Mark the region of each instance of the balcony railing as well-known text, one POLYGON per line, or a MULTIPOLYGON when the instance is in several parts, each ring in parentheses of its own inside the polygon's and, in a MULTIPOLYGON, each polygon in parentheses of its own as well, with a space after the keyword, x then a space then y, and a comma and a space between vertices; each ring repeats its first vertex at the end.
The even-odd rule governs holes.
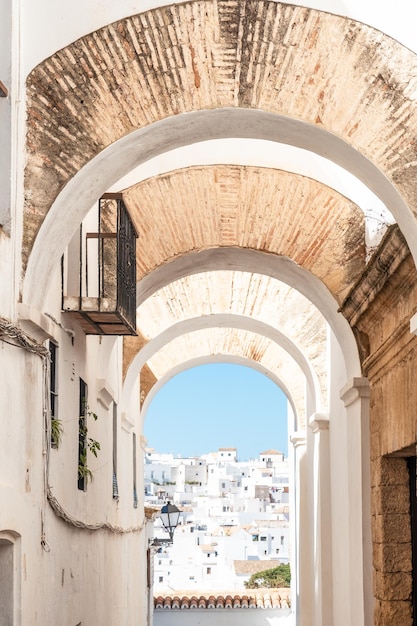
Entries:
POLYGON ((97 213, 97 230, 88 228, 88 222, 81 224, 78 245, 74 244, 68 251, 67 268, 67 279, 63 287, 63 311, 68 312, 79 321, 86 334, 109 335, 136 335, 136 241, 138 234, 121 195, 108 193, 99 199, 97 213), (76 289, 78 293, 72 293, 76 289))

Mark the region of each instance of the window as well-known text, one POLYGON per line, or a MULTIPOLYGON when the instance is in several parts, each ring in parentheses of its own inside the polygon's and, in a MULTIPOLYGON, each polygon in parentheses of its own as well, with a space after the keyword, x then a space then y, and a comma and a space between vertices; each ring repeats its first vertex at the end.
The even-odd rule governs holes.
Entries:
POLYGON ((50 402, 51 418, 57 418, 57 401, 58 397, 57 388, 57 377, 58 355, 58 348, 56 344, 51 341, 49 342, 50 364, 50 402))
POLYGON ((87 449, 86 442, 87 420, 87 385, 84 380, 80 378, 79 381, 79 418, 78 441, 78 490, 85 491, 87 487, 87 475, 84 471, 87 466, 87 449))
POLYGON ((284 536, 281 536, 280 541, 282 546, 284 543, 284 536))
POLYGON ((276 548, 276 554, 279 554, 280 550, 279 548, 276 548))
POLYGON ((163 581, 163 576, 159 576, 159 583, 162 583, 163 581))
POLYGON ((209 576, 211 573, 211 567, 207 567, 206 570, 206 572, 209 576))
POLYGON ((119 498, 118 488, 117 471, 118 468, 117 463, 117 446, 118 439, 117 438, 118 432, 117 409, 117 405, 113 402, 113 472, 112 491, 113 499, 118 500, 119 498))
POLYGON ((261 536, 260 539, 260 541, 265 542, 267 539, 267 537, 265 536, 261 536))
POLYGON ((137 468, 136 445, 136 433, 133 433, 133 439, 132 437, 133 445, 133 504, 134 508, 138 508, 137 486, 137 468))

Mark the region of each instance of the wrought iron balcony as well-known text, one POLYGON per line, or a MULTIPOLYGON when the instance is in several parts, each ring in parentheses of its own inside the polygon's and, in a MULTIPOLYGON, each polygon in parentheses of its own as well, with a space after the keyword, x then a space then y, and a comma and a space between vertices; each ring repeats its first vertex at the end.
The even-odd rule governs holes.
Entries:
POLYGON ((63 285, 63 300, 62 309, 77 319, 86 334, 109 335, 136 335, 136 241, 138 234, 121 195, 108 193, 99 198, 97 213, 97 230, 93 233, 88 227, 88 222, 81 224, 78 241, 73 242, 68 251, 66 281, 63 285))

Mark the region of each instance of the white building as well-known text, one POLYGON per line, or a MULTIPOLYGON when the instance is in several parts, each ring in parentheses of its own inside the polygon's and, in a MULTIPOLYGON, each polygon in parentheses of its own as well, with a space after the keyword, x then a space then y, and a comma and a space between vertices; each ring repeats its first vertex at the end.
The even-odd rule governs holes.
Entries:
MULTIPOLYGON (((232 456, 224 458, 225 449, 193 459, 166 457, 161 464, 161 457, 155 454, 155 462, 145 462, 145 479, 180 476, 180 485, 163 485, 158 489, 165 489, 179 506, 187 498, 183 489, 185 485, 184 472, 176 474, 179 469, 189 469, 193 479, 203 470, 202 478, 208 476, 216 477, 216 481, 192 480, 187 481, 187 486, 191 511, 187 511, 174 535, 173 546, 165 546, 155 554, 154 577, 155 594, 176 589, 219 590, 224 589, 226 582, 229 589, 244 589, 245 579, 235 573, 234 561, 251 560, 259 561, 259 570, 267 569, 281 563, 288 563, 290 558, 289 506, 283 506, 284 501, 288 502, 288 464, 282 453, 269 451, 267 457, 262 453, 257 460, 241 463, 236 460, 237 452, 234 447, 232 456), (275 485, 275 479, 279 480, 279 489, 275 485)), ((145 493, 147 503, 157 505, 160 499, 145 493)), ((164 537, 156 523, 155 532, 158 537, 164 537)))

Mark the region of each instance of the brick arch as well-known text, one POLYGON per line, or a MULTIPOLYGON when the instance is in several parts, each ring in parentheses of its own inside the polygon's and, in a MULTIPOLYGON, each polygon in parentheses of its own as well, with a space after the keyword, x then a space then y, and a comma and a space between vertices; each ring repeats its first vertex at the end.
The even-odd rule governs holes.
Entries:
POLYGON ((336 192, 309 178, 272 169, 221 165, 210 167, 194 167, 176 171, 144 181, 125 191, 124 196, 141 237, 137 262, 138 280, 176 257, 192 252, 219 247, 237 247, 264 251, 287 257, 319 278, 335 296, 340 304, 353 283, 363 270, 365 261, 364 218, 358 207, 336 192))
MULTIPOLYGON (((228 314, 215 314, 209 316, 183 320, 151 340, 142 349, 137 350, 136 338, 127 337, 124 341, 124 355, 126 362, 124 366, 126 373, 121 403, 122 410, 126 409, 139 374, 141 374, 141 397, 146 398, 152 389, 158 382, 158 378, 154 376, 150 379, 145 375, 142 381, 142 368, 158 351, 165 348, 169 343, 189 334, 209 329, 229 329, 231 336, 240 329, 248 332, 248 336, 252 338, 253 345, 257 344, 259 348, 250 350, 245 342, 241 340, 237 351, 237 342, 235 342, 233 358, 238 356, 268 371, 268 376, 277 377, 292 398, 293 408, 301 423, 305 424, 303 408, 295 410, 305 398, 299 394, 296 402, 291 391, 291 383, 285 383, 285 373, 274 370, 262 360, 264 355, 261 346, 264 341, 266 346, 271 342, 277 344, 288 356, 288 362, 296 364, 302 374, 304 390, 310 392, 310 401, 316 413, 324 409, 325 395, 324 390, 320 388, 320 380, 313 364, 299 346, 289 337, 276 328, 248 317, 228 314)), ((188 349, 186 363, 190 358, 188 349)), ((162 376, 166 383, 166 375, 162 376)), ((242 332, 241 339, 245 336, 242 332)))
POLYGON ((27 82, 28 114, 24 257, 28 257, 39 229, 55 199, 76 173, 105 149, 131 133, 157 122, 184 113, 234 107, 265 111, 303 121, 338 136, 377 166, 400 192, 408 207, 416 206, 415 171, 415 154, 417 143, 417 112, 414 106, 417 78, 417 64, 415 55, 381 33, 351 20, 301 7, 249 0, 195 2, 163 7, 112 24, 73 43, 43 62, 31 72, 27 82))

